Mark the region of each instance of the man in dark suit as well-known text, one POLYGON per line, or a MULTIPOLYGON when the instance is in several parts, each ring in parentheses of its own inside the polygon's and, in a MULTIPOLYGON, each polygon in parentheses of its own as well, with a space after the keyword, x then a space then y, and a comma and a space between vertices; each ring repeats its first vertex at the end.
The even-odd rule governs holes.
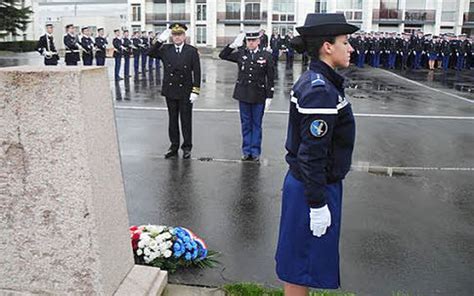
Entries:
POLYGON ((122 39, 120 35, 120 31, 121 30, 118 29, 114 30, 115 38, 114 38, 112 43, 114 48, 114 51, 113 56, 115 60, 115 66, 114 73, 115 81, 118 81, 123 79, 123 78, 119 76, 120 72, 122 55, 123 55, 124 49, 127 49, 123 46, 123 42, 122 39))
POLYGON ((199 53, 196 48, 185 43, 187 27, 183 24, 179 23, 174 23, 167 30, 163 31, 150 49, 149 54, 150 58, 160 58, 164 66, 164 71, 162 87, 162 95, 166 97, 169 117, 169 136, 171 144, 170 149, 165 153, 165 158, 174 158, 177 156, 180 143, 180 136, 178 118, 180 118, 184 141, 181 147, 183 151, 183 158, 188 160, 191 156, 192 144, 192 110, 193 104, 198 98, 200 91, 201 74, 199 53), (172 44, 164 44, 169 38, 171 34, 172 40, 172 44))
POLYGON ((83 51, 81 44, 80 46, 79 41, 77 37, 74 33, 74 25, 72 24, 68 24, 67 26, 66 24, 66 29, 67 33, 65 34, 63 39, 65 47, 65 59, 66 65, 71 66, 76 66, 78 62, 79 60, 80 62, 80 53, 82 49, 83 51))
POLYGON ((98 28, 98 35, 95 39, 95 43, 96 53, 95 55, 96 59, 96 64, 97 66, 101 66, 105 65, 106 52, 107 48, 108 41, 107 40, 104 36, 104 28, 98 28))
POLYGON ((58 64, 59 56, 56 50, 53 37, 53 26, 52 24, 48 24, 44 27, 46 27, 46 33, 40 37, 35 49, 37 51, 43 56, 44 56, 44 64, 47 65, 56 65, 58 64))
POLYGON ((91 66, 93 63, 93 59, 94 41, 92 40, 90 32, 89 27, 83 27, 81 30, 81 34, 80 43, 82 47, 84 50, 82 54, 83 65, 86 66, 91 66))
POLYGON ((239 71, 237 80, 234 91, 233 98, 239 101, 239 106, 243 140, 242 143, 242 161, 259 161, 261 152, 262 130, 262 122, 264 111, 269 109, 273 97, 274 87, 274 67, 271 53, 259 49, 259 32, 248 32, 239 34, 233 42, 225 47, 219 55, 220 58, 226 60, 237 63, 239 71), (247 38, 246 47, 241 48, 244 38, 247 38))

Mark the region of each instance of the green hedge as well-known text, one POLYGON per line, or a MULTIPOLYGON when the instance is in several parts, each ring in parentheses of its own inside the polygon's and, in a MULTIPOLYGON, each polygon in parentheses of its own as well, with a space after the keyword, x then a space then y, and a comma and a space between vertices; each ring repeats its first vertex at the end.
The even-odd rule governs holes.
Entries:
POLYGON ((0 42, 0 51, 24 52, 34 51, 37 41, 14 41, 10 42, 0 42))

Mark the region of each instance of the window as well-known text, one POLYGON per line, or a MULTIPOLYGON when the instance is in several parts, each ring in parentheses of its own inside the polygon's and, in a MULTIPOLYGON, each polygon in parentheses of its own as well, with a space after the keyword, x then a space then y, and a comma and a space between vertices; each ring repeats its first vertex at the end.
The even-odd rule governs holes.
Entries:
POLYGON ((295 20, 295 1, 293 0, 274 0, 273 7, 273 12, 272 19, 273 21, 282 22, 294 22, 295 20))
POLYGON ((361 10, 362 8, 362 0, 343 0, 341 1, 337 1, 337 9, 342 10, 361 10))
MULTIPOLYGON (((408 10, 414 10, 425 9, 426 1, 427 0, 409 0, 411 1, 406 1, 406 5, 405 9, 408 10)), ((443 6, 446 7, 445 5, 449 5, 443 0, 443 6)), ((448 3, 451 1, 447 1, 448 3)), ((447 6, 449 7, 451 6, 447 6)), ((454 7, 456 7, 455 5, 454 7)))
POLYGON ((294 30, 294 25, 284 24, 278 24, 273 26, 273 31, 278 33, 283 39, 284 37, 289 32, 293 32, 294 30))
POLYGON ((389 9, 397 9, 399 8, 399 4, 398 0, 381 0, 380 3, 380 10, 389 9))
POLYGON ((203 45, 205 45, 207 42, 207 30, 206 26, 200 25, 201 26, 196 26, 196 44, 203 45))
POLYGON ((153 29, 155 33, 160 33, 166 30, 167 28, 167 26, 159 25, 155 25, 154 24, 153 29))
POLYGON ((132 4, 132 20, 133 22, 137 22, 141 21, 141 5, 139 4, 132 4))
POLYGON ((226 19, 229 20, 240 20, 240 16, 241 6, 240 0, 227 0, 226 3, 226 19))
POLYGON ((185 5, 185 0, 171 0, 171 12, 170 19, 173 20, 184 20, 186 19, 185 10, 186 10, 185 5))
POLYGON ((318 13, 326 13, 327 11, 327 0, 317 0, 315 4, 315 12, 318 13))
POLYGON ((205 4, 200 3, 196 4, 196 10, 197 14, 196 19, 198 21, 206 21, 207 19, 207 5, 205 4))
POLYGON ((261 18, 260 13, 260 3, 246 3, 245 6, 245 19, 248 20, 257 20, 261 18))

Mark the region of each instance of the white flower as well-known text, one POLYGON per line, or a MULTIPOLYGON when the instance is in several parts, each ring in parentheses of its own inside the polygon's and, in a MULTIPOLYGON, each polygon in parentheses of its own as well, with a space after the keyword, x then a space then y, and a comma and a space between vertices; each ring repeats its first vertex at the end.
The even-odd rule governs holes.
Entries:
POLYGON ((141 249, 143 249, 145 246, 145 242, 142 240, 141 239, 138 243, 138 247, 141 249))
POLYGON ((168 250, 168 245, 167 243, 163 243, 159 245, 159 248, 161 252, 163 252, 167 250, 168 250))
POLYGON ((139 250, 138 248, 136 252, 137 256, 141 256, 143 253, 142 249, 140 247, 139 250))
POLYGON ((156 249, 158 247, 158 243, 154 240, 151 240, 149 244, 149 248, 154 249, 156 249))
POLYGON ((147 246, 146 248, 145 246, 144 251, 145 256, 150 256, 151 252, 151 251, 147 246))
POLYGON ((163 252, 163 256, 166 258, 167 258, 171 257, 172 253, 171 250, 167 250, 163 252))
POLYGON ((167 239, 165 240, 172 238, 172 236, 169 232, 165 232, 163 235, 164 239, 167 239))
POLYGON ((161 233, 167 228, 165 226, 161 226, 161 225, 157 227, 157 231, 160 233, 161 233))
POLYGON ((163 240, 163 236, 162 235, 158 235, 155 239, 157 243, 161 243, 163 240))
POLYGON ((146 263, 150 263, 152 260, 150 257, 146 256, 145 255, 144 260, 146 263))

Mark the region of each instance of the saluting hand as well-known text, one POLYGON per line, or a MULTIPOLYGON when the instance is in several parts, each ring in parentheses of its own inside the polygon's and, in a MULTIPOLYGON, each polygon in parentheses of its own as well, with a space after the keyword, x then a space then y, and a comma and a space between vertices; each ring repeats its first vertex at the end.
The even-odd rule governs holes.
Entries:
POLYGON ((310 229, 312 232, 314 236, 319 237, 323 236, 326 232, 327 228, 330 227, 331 223, 331 214, 327 205, 324 206, 320 208, 311 208, 310 211, 310 229))
POLYGON ((238 48, 238 47, 243 45, 243 42, 245 38, 245 33, 241 33, 237 35, 237 36, 234 40, 229 46, 231 48, 238 48))
POLYGON ((168 41, 169 38, 171 34, 171 30, 169 29, 167 29, 161 33, 158 38, 158 40, 160 43, 164 43, 164 42, 168 41))

